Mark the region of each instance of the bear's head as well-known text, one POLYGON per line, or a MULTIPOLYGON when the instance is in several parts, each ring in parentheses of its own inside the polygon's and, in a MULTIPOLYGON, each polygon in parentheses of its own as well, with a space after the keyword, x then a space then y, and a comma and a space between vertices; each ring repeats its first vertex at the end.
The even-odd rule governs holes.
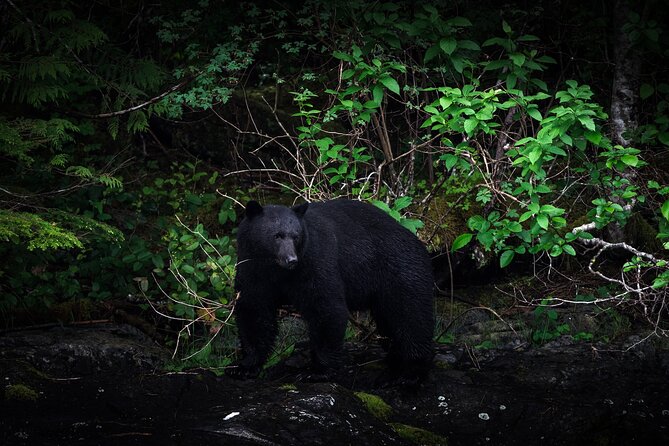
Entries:
POLYGON ((282 268, 290 270, 294 269, 298 266, 306 235, 303 223, 303 217, 308 208, 308 203, 292 208, 275 205, 261 206, 257 201, 251 201, 246 205, 245 218, 248 229, 244 231, 246 237, 252 251, 264 258, 269 258, 282 268))

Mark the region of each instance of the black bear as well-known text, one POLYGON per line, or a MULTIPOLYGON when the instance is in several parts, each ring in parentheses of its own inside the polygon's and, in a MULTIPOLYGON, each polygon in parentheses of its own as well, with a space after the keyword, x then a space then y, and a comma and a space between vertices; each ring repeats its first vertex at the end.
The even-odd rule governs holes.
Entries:
POLYGON ((293 304, 308 325, 312 361, 316 374, 328 374, 340 365, 345 331, 350 311, 369 310, 381 335, 389 339, 388 358, 393 375, 422 379, 432 361, 434 316, 432 267, 426 248, 412 233, 375 206, 357 201, 339 199, 331 201, 301 205, 291 208, 275 205, 262 206, 250 200, 238 229, 238 259, 236 287, 240 294, 234 310, 242 349, 242 358, 231 371, 236 376, 256 376, 272 350, 277 332, 277 309, 284 304, 293 304))

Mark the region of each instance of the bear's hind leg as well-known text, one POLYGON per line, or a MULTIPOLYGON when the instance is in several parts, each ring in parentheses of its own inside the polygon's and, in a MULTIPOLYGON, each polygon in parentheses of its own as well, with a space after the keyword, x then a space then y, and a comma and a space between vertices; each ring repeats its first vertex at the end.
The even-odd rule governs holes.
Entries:
POLYGON ((382 334, 390 338, 387 359, 392 375, 399 378, 421 381, 425 379, 432 364, 434 352, 433 346, 434 316, 431 291, 426 290, 422 293, 415 290, 402 294, 402 288, 394 290, 392 297, 377 301, 385 303, 382 308, 377 307, 373 308, 372 314, 382 334))

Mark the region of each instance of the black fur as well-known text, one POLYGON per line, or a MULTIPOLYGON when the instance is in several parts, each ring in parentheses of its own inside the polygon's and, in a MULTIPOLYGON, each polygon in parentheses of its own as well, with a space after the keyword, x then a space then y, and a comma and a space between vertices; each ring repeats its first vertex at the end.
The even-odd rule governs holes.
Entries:
POLYGON ((340 366, 344 335, 350 311, 370 310, 380 333, 389 338, 388 358, 393 370, 404 376, 423 375, 431 363, 433 352, 432 340, 434 319, 433 298, 433 280, 430 259, 424 246, 414 235, 382 211, 369 204, 347 200, 335 200, 329 202, 306 204, 293 208, 269 205, 262 208, 257 202, 249 202, 246 215, 238 229, 238 264, 236 286, 240 294, 235 310, 243 356, 234 374, 256 376, 271 352, 277 332, 277 308, 283 304, 293 304, 306 321, 309 329, 313 364, 316 372, 326 372, 340 366))

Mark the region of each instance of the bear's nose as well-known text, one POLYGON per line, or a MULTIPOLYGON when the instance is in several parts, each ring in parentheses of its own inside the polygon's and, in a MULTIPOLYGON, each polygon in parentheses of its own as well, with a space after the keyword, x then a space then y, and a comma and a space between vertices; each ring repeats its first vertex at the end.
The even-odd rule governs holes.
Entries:
POLYGON ((297 256, 290 256, 286 258, 286 267, 289 269, 294 269, 298 262, 298 260, 297 256))

